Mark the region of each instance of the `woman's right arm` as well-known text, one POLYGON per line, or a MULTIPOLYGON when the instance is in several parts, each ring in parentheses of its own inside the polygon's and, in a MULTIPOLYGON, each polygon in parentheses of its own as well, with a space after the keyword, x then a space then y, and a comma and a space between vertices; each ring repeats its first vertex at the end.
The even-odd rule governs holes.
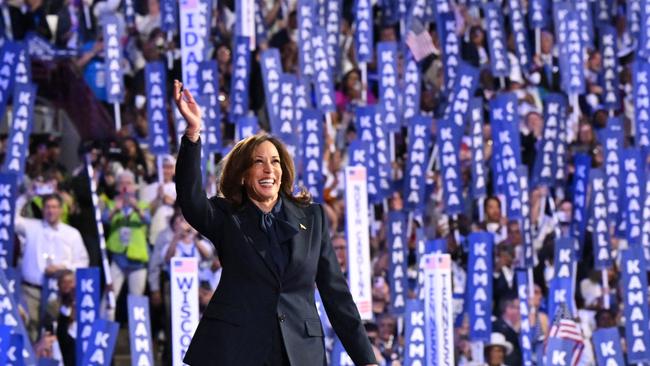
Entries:
POLYGON ((201 164, 201 142, 199 138, 201 127, 201 114, 199 108, 188 89, 181 91, 181 82, 174 80, 174 98, 181 113, 187 122, 188 126, 182 139, 177 161, 175 174, 177 201, 187 222, 203 235, 213 240, 215 231, 220 228, 225 216, 224 211, 213 202, 208 199, 202 185, 201 164))

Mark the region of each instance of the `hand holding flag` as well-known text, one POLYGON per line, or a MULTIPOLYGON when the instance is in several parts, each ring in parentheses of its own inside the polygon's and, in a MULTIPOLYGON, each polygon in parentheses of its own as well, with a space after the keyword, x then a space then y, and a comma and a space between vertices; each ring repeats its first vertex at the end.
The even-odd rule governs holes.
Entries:
POLYGON ((184 89, 182 84, 179 80, 174 80, 174 100, 180 112, 188 124, 185 133, 192 142, 197 142, 201 130, 201 112, 199 107, 191 93, 188 89, 184 89))

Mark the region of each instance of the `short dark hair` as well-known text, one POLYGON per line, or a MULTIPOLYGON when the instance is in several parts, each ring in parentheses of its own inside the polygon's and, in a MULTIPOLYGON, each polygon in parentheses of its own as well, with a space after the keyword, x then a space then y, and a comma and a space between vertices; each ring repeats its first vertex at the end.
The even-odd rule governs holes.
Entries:
POLYGON ((42 203, 44 207, 48 201, 50 200, 54 200, 58 201, 59 205, 62 206, 63 206, 64 202, 62 196, 57 193, 49 193, 51 194, 47 194, 42 197, 42 203))
POLYGON ((293 187, 295 176, 295 169, 292 157, 283 143, 277 138, 271 135, 264 133, 260 133, 239 141, 225 158, 225 163, 223 168, 219 187, 220 191, 224 198, 236 207, 241 206, 246 196, 245 188, 241 183, 243 177, 246 172, 253 164, 253 155, 256 148, 263 143, 268 141, 274 145, 279 153, 282 172, 280 191, 288 199, 296 203, 305 205, 311 202, 311 195, 304 189, 297 195, 293 195, 293 187))
POLYGON ((493 200, 494 202, 495 200, 500 208, 501 204, 500 199, 496 196, 488 196, 485 200, 483 206, 483 208, 484 212, 487 208, 489 201, 493 200))

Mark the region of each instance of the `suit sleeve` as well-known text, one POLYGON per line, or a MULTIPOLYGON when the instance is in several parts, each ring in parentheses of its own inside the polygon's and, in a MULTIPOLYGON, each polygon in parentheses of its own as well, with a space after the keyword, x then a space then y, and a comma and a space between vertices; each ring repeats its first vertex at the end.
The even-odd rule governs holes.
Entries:
POLYGON ((318 205, 322 221, 321 248, 316 278, 316 282, 327 314, 336 333, 348 354, 356 365, 364 365, 377 363, 370 343, 355 303, 350 292, 347 282, 342 273, 332 246, 329 234, 329 226, 323 208, 318 205))
POLYGON ((201 161, 201 143, 200 139, 196 142, 192 142, 183 135, 176 165, 175 177, 177 196, 177 201, 186 220, 193 227, 200 233, 211 240, 216 245, 214 233, 219 231, 225 218, 225 212, 215 204, 214 200, 208 199, 202 185, 202 179, 200 163, 201 161))

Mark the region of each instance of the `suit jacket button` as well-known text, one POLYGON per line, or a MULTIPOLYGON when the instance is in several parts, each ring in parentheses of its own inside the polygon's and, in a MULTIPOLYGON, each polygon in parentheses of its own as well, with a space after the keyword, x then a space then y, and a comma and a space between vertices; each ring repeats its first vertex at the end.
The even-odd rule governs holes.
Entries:
POLYGON ((286 319, 286 315, 284 314, 280 314, 279 316, 278 314, 278 319, 280 322, 284 322, 286 319))

